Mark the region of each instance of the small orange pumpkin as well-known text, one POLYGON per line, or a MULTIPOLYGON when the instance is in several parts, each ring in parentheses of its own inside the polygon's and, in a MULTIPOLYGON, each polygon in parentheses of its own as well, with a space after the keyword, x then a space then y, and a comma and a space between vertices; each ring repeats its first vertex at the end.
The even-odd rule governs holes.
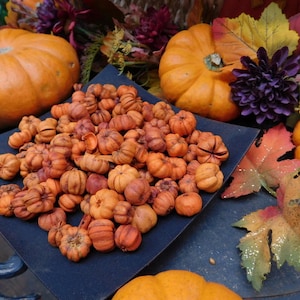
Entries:
POLYGON ((51 151, 47 157, 43 160, 42 164, 44 173, 47 178, 60 178, 61 175, 66 171, 68 166, 69 166, 69 163, 66 158, 65 155, 59 152, 51 151))
POLYGON ((88 233, 90 238, 91 238, 93 246, 97 251, 104 252, 108 252, 112 251, 115 247, 114 235, 115 227, 114 223, 110 220, 106 219, 100 219, 96 220, 92 220, 89 225, 88 228, 88 233))
POLYGON ((14 215, 18 218, 22 219, 23 220, 29 220, 33 218, 37 215, 37 213, 31 212, 28 210, 27 209, 26 205, 25 207, 24 199, 27 194, 28 190, 22 190, 17 193, 16 194, 11 201, 12 207, 13 207, 14 215))
POLYGON ((91 196, 90 199, 89 204, 90 202, 89 214, 95 219, 101 219, 103 218, 108 219, 112 219, 114 215, 114 209, 117 204, 119 201, 119 194, 114 190, 108 189, 107 187, 96 192, 96 194, 91 196))
POLYGON ((181 215, 190 217, 200 212, 202 208, 203 204, 202 198, 199 193, 195 192, 185 192, 187 193, 180 194, 175 200, 175 209, 178 214, 181 215))
POLYGON ((169 157, 168 157, 163 153, 157 152, 159 153, 152 152, 148 154, 148 157, 146 162, 148 170, 151 175, 155 177, 160 178, 172 177, 172 173, 173 169, 172 163, 170 161, 169 157))
POLYGON ((23 200, 26 208, 29 212, 34 213, 42 213, 47 212, 53 209, 56 198, 48 186, 40 184, 36 184, 28 189, 26 194, 24 196, 23 200))
POLYGON ((65 194, 61 194, 63 195, 59 196, 58 203, 61 208, 65 211, 68 212, 72 212, 76 211, 77 207, 79 206, 83 199, 83 196, 81 195, 65 194))
POLYGON ((120 146, 121 147, 117 150, 112 152, 112 159, 114 163, 119 164, 130 164, 132 161, 136 153, 137 142, 131 142, 133 141, 124 140, 120 146))
POLYGON ((169 119, 169 125, 171 132, 177 134, 181 136, 189 136, 196 128, 197 121, 194 115, 189 111, 183 110, 181 110, 169 119))
POLYGON ((139 173, 137 169, 133 167, 128 164, 124 164, 122 165, 118 165, 113 169, 109 171, 108 176, 108 187, 118 192, 119 193, 123 193, 127 185, 134 179, 139 177, 139 173))
POLYGON ((98 147, 101 154, 110 154, 114 151, 118 150, 124 139, 121 133, 114 129, 101 129, 97 135, 98 143, 98 147))
POLYGON ((134 213, 133 218, 131 224, 136 227, 137 227, 139 231, 143 234, 149 231, 157 224, 158 218, 157 214, 154 210, 149 204, 145 203, 145 204, 137 206, 134 206, 134 213))
POLYGON ((116 246, 122 250, 123 252, 134 251, 138 249, 142 242, 142 235, 140 231, 134 226, 130 224, 123 224, 118 226, 115 232, 115 240, 116 246))
POLYGON ((153 201, 152 206, 153 210, 155 211, 157 215, 161 216, 165 216, 167 215, 174 209, 175 205, 175 198, 173 194, 169 191, 164 190, 166 191, 161 191, 151 200, 153 201))
POLYGON ((169 103, 162 101, 160 101, 154 104, 152 109, 154 118, 155 118, 163 120, 167 123, 172 116, 176 114, 175 113, 173 109, 169 103))
POLYGON ((215 192, 219 189, 220 189, 223 183, 224 177, 223 173, 220 168, 217 164, 211 163, 207 162, 209 163, 204 163, 199 165, 196 170, 195 176, 195 180, 198 188, 201 190, 211 193, 215 192))
POLYGON ((174 157, 183 157, 187 154, 188 148, 188 144, 184 138, 178 134, 172 133, 170 133, 165 136, 166 146, 166 150, 169 156, 174 157))
POLYGON ((10 153, 0 154, 0 178, 4 179, 5 180, 10 180, 14 178, 16 176, 20 169, 20 161, 14 154, 10 153))
POLYGON ((179 189, 181 193, 194 192, 198 193, 199 191, 195 180, 195 176, 187 173, 187 174, 184 175, 178 182, 179 189))
POLYGON ((212 135, 208 137, 200 137, 200 138, 197 145, 197 160, 201 163, 207 162, 211 162, 216 164, 221 165, 222 162, 227 160, 229 156, 229 152, 222 139, 221 136, 217 135, 212 135))
POLYGON ((179 187, 176 181, 170 178, 166 178, 168 177, 164 178, 163 178, 157 181, 156 180, 155 187, 157 187, 159 191, 167 191, 171 192, 174 196, 175 197, 179 196, 178 195, 179 187))
POLYGON ((15 195, 7 193, 2 193, 0 197, 0 215, 7 217, 10 217, 14 215, 14 210, 11 202, 15 195))
POLYGON ((150 197, 151 195, 151 190, 149 182, 144 178, 140 178, 138 177, 129 182, 127 186, 125 187, 124 191, 124 195, 126 200, 133 205, 140 205, 145 204, 150 197))
POLYGON ((17 131, 13 133, 13 134, 9 136, 8 143, 9 146, 14 149, 18 149, 19 148, 25 144, 31 141, 33 136, 31 132, 27 129, 23 129, 22 131, 17 131))
POLYGON ((60 222, 66 223, 66 214, 64 210, 62 208, 58 207, 54 207, 53 209, 47 212, 41 214, 38 218, 38 223, 39 227, 46 231, 48 231, 52 228, 51 227, 55 226, 60 222))
POLYGON ((54 247, 58 247, 60 245, 61 239, 64 234, 64 233, 67 228, 71 227, 71 225, 66 223, 67 222, 60 221, 62 222, 59 222, 53 226, 52 226, 48 232, 48 234, 47 238, 50 245, 54 247))
POLYGON ((134 209, 132 205, 129 202, 125 201, 119 201, 114 208, 113 213, 114 221, 120 224, 128 224, 132 222, 133 217, 134 213, 134 209))
POLYGON ((72 168, 71 170, 68 170, 64 172, 60 178, 60 182, 61 188, 63 192, 68 194, 68 193, 76 195, 81 195, 85 192, 87 176, 85 172, 81 170, 76 168, 72 168))
POLYGON ((91 153, 86 152, 81 156, 75 157, 75 163, 80 169, 84 171, 97 173, 100 174, 104 174, 109 170, 110 166, 108 161, 103 159, 99 153, 95 153, 91 154, 91 153))
POLYGON ((92 242, 90 238, 86 229, 75 226, 71 226, 67 228, 63 231, 63 235, 60 241, 59 248, 62 254, 72 261, 77 262, 81 259, 87 256, 90 251, 91 245, 92 247, 92 242))

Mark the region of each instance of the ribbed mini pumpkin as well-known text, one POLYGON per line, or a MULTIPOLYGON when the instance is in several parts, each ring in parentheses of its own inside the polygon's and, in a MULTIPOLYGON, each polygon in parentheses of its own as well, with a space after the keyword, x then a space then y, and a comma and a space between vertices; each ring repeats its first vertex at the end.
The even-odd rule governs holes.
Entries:
POLYGON ((71 94, 73 86, 79 80, 80 68, 78 57, 75 50, 65 39, 48 34, 33 33, 22 29, 6 28, 0 29, 0 81, 1 85, 0 100, 0 130, 6 129, 14 126, 21 120, 22 116, 29 115, 39 115, 47 111, 51 106, 64 100, 71 94))

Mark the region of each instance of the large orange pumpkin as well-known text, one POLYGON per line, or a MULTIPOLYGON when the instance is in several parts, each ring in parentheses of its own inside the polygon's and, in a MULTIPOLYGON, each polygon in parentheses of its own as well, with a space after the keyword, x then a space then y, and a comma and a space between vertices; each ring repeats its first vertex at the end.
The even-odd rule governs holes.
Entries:
POLYGON ((222 299, 227 300, 243 300, 240 296, 224 285, 219 283, 206 281, 204 277, 190 271, 184 270, 167 270, 154 275, 149 275, 139 276, 130 281, 118 290, 112 299, 113 300, 177 300, 218 300, 222 299))
MULTIPOLYGON (((178 107, 182 109, 187 110, 205 117, 221 121, 231 121, 239 115, 239 110, 237 106, 231 99, 231 89, 228 83, 235 79, 231 72, 233 68, 242 66, 238 63, 225 65, 227 62, 222 61, 222 53, 216 53, 216 47, 213 37, 211 25, 201 23, 179 32, 170 39, 160 61, 159 70, 160 84, 164 98, 178 107)), ((227 49, 220 49, 224 52, 227 49)))
POLYGON ((38 115, 48 110, 52 105, 60 102, 66 99, 72 91, 73 84, 79 81, 80 66, 76 51, 67 41, 59 37, 47 34, 34 33, 21 29, 4 28, 0 30, 0 82, 1 86, 0 97, 0 130, 16 125, 24 115, 38 115))

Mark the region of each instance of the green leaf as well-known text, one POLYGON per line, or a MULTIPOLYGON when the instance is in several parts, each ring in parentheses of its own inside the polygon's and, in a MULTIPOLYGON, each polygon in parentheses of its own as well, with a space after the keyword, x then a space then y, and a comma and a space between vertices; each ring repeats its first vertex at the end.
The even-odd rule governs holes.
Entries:
POLYGON ((279 7, 276 3, 272 2, 262 13, 261 17, 257 23, 257 34, 261 40, 262 44, 261 44, 267 51, 270 56, 272 56, 279 49, 285 46, 288 46, 290 55, 296 49, 298 44, 299 36, 297 32, 289 29, 290 25, 288 20, 279 7))
POLYGON ((94 61, 97 54, 99 53, 99 49, 103 42, 103 36, 101 35, 95 35, 93 43, 85 47, 84 54, 81 59, 81 83, 86 84, 91 80, 91 75, 94 61))
POLYGON ((278 269, 286 262, 291 266, 292 266, 298 271, 300 271, 300 236, 296 234, 283 217, 284 216, 279 216, 271 221, 270 227, 272 230, 272 237, 271 250, 274 255, 273 259, 277 264, 278 269))
POLYGON ((268 242, 269 228, 265 226, 260 226, 259 230, 249 233, 241 239, 238 246, 242 253, 241 257, 242 261, 242 266, 246 269, 247 275, 247 279, 251 282, 254 289, 258 291, 262 288, 262 283, 266 278, 266 274, 270 273, 271 267, 270 256, 270 250, 268 242))

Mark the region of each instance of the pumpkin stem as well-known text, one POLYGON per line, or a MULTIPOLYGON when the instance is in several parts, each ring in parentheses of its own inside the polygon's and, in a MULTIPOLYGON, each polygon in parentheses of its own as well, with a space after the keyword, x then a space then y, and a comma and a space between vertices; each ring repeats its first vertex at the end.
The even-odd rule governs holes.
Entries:
POLYGON ((222 60, 221 56, 217 53, 212 53, 205 57, 204 58, 204 63, 208 69, 212 71, 219 72, 221 68, 223 68, 225 65, 222 60))
POLYGON ((92 217, 89 215, 88 214, 84 214, 78 226, 78 228, 82 228, 87 229, 89 224, 91 221, 92 217))

